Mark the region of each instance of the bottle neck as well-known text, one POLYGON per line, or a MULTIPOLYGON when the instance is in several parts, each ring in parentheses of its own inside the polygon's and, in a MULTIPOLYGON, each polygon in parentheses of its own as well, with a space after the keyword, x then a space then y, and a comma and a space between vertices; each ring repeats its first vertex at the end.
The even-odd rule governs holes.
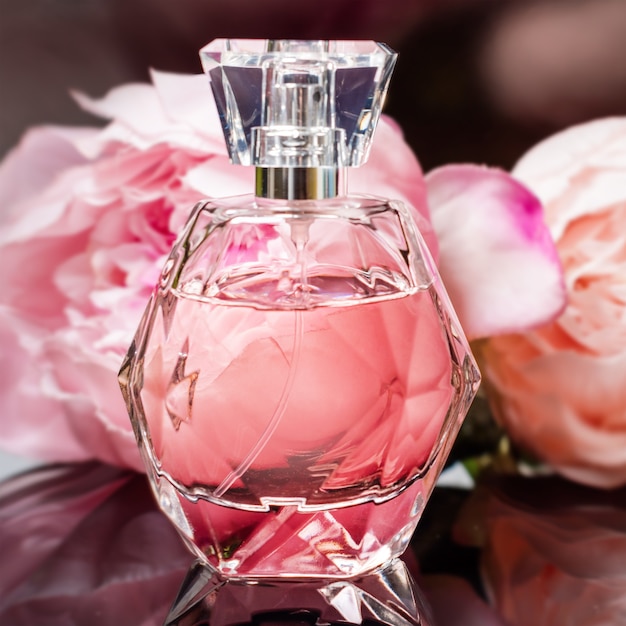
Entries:
POLYGON ((293 200, 315 200, 332 198, 345 195, 345 176, 344 168, 330 167, 307 168, 303 167, 256 167, 256 184, 255 195, 259 198, 293 200))

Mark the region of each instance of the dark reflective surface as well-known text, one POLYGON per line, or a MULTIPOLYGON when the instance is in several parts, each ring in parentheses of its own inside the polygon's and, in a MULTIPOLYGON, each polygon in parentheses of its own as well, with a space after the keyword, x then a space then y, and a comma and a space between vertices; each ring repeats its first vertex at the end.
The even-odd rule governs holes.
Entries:
POLYGON ((155 625, 161 623, 192 560, 166 518, 157 510, 147 485, 145 477, 94 463, 52 467, 34 471, 5 482, 0 488, 0 553, 2 557, 0 573, 0 624, 11 626, 85 625, 94 626, 155 625))
POLYGON ((597 626, 626 624, 626 489, 604 492, 577 486, 560 479, 494 475, 486 477, 474 491, 437 488, 404 560, 370 576, 354 580, 250 585, 213 579, 210 572, 196 565, 167 519, 156 508, 144 476, 92 463, 43 468, 0 483, 0 624, 11 626, 54 626, 81 625, 98 626, 219 625, 292 625, 373 624, 436 626, 597 626), (486 597, 498 611, 486 605, 486 597))
POLYGON ((428 607, 404 563, 397 559, 377 572, 351 580, 287 581, 282 582, 260 581, 253 583, 232 580, 227 582, 215 577, 199 563, 192 567, 166 620, 167 626, 194 626, 202 624, 217 624, 221 626, 282 624, 287 625, 338 626, 342 624, 362 624, 386 626, 434 626, 428 607))

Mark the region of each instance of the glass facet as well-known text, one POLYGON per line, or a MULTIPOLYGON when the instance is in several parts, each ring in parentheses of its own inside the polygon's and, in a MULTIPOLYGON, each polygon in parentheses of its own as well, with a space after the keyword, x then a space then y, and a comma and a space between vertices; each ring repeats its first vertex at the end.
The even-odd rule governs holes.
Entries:
POLYGON ((284 624, 340 626, 363 624, 371 626, 435 626, 426 603, 413 581, 404 563, 395 559, 384 568, 366 576, 344 581, 325 580, 293 583, 268 581, 251 585, 244 581, 223 581, 200 563, 196 563, 191 569, 165 622, 165 626, 190 626, 200 624, 218 624, 222 626, 234 626, 284 624))

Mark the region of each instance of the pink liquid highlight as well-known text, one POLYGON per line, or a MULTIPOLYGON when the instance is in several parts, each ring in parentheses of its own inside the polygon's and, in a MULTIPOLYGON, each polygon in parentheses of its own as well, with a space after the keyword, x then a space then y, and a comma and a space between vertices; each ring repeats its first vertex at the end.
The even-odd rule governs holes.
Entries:
POLYGON ((458 396, 450 350, 450 332, 439 313, 434 292, 426 290, 356 305, 324 306, 294 310, 262 310, 247 306, 175 296, 175 305, 158 306, 144 358, 144 386, 140 393, 159 479, 176 485, 179 511, 186 518, 192 541, 214 567, 231 576, 275 576, 277 571, 296 576, 347 576, 371 569, 404 550, 421 512, 424 497, 420 475, 431 462, 450 407, 458 396))

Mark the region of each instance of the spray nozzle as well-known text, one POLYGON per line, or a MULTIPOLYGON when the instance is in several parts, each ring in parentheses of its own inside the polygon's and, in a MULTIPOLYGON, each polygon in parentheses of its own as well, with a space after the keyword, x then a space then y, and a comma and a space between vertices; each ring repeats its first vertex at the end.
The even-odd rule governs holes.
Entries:
POLYGON ((335 114, 334 64, 323 60, 307 59, 287 56, 269 61, 265 64, 263 76, 263 110, 260 126, 252 128, 251 139, 252 163, 259 167, 336 167, 345 163, 345 131, 335 126, 335 114))
POLYGON ((266 70, 266 81, 267 85, 265 106, 264 125, 271 126, 284 126, 300 128, 313 127, 333 127, 331 100, 334 96, 332 65, 315 61, 307 62, 287 59, 269 65, 266 70))

